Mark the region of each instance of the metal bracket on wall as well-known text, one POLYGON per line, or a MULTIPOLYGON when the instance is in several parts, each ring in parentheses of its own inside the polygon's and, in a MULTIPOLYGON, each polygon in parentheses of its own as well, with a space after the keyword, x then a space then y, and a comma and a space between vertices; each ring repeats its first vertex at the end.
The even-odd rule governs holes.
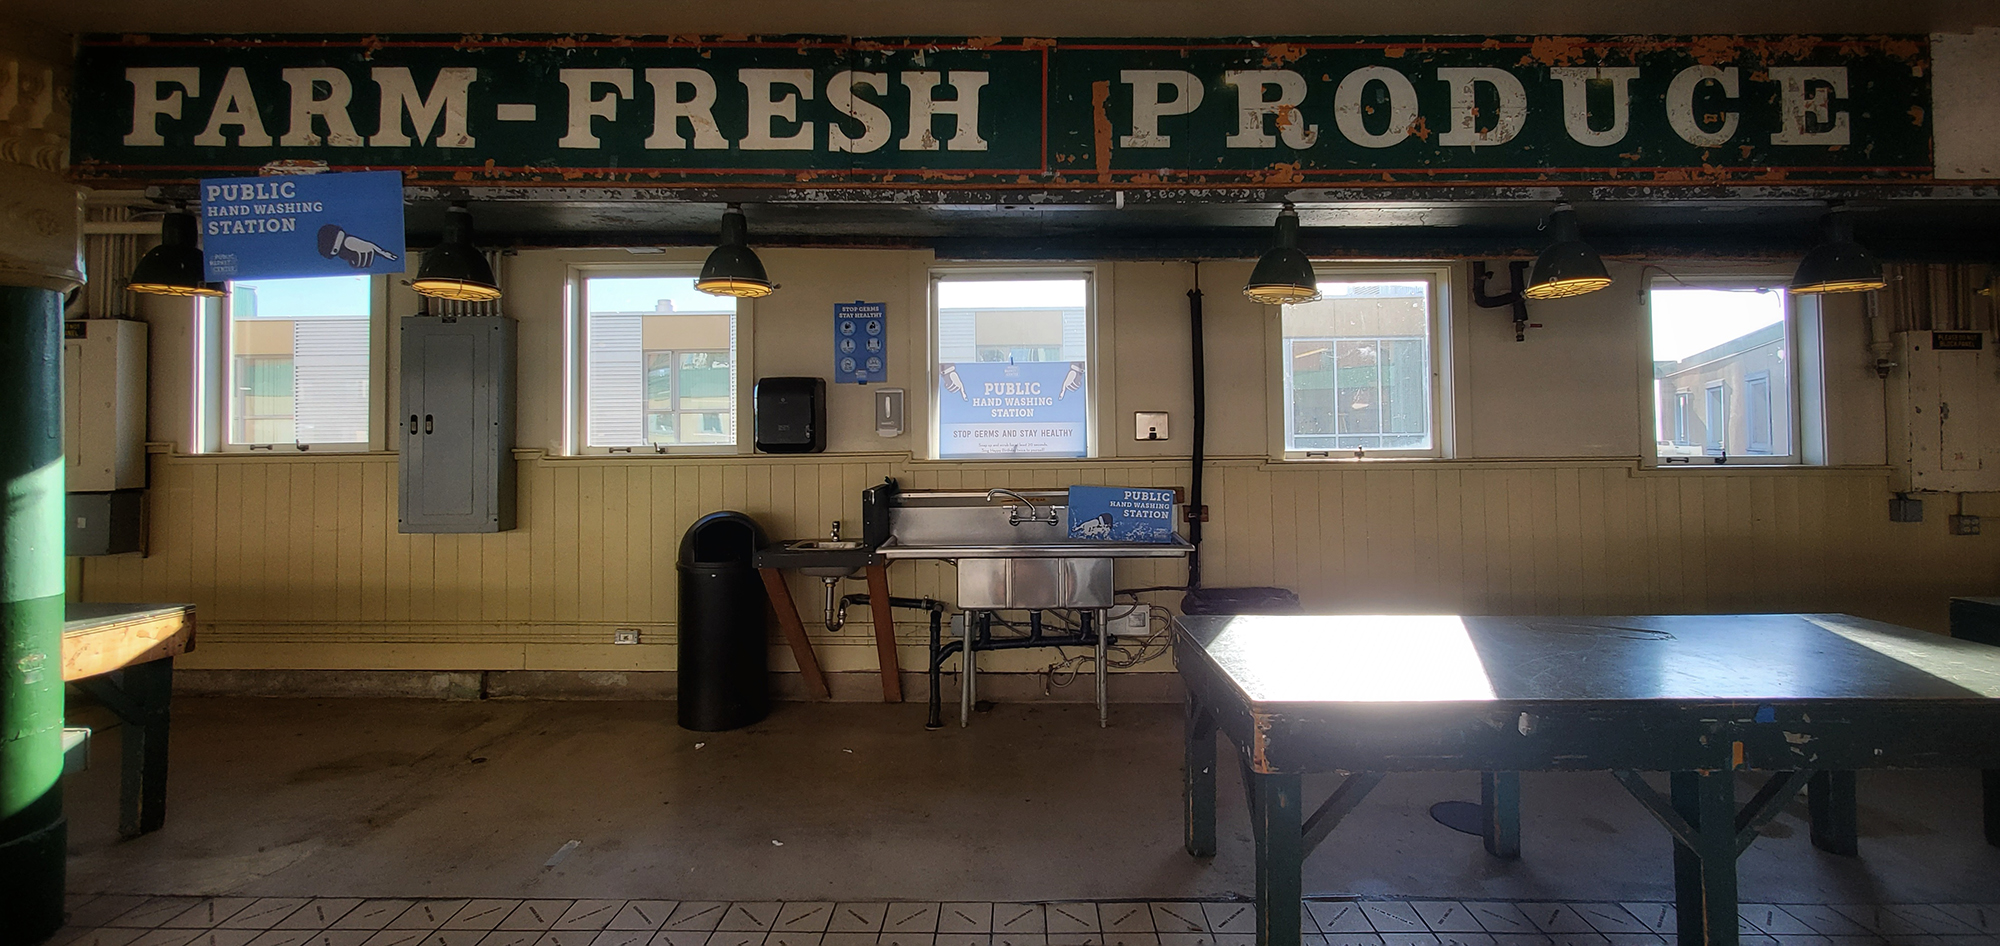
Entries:
POLYGON ((1512 307, 1516 342, 1525 341, 1525 331, 1529 327, 1525 294, 1526 273, 1530 263, 1526 261, 1509 261, 1511 288, 1509 292, 1497 295, 1488 295, 1485 289, 1487 280, 1491 274, 1485 261, 1473 261, 1471 265, 1471 288, 1475 303, 1482 308, 1512 307))

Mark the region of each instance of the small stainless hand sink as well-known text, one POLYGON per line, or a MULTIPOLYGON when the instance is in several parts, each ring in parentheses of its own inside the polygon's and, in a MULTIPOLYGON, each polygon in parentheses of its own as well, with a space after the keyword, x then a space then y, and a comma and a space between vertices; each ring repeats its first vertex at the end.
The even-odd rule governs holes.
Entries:
POLYGON ((757 553, 753 561, 757 567, 795 570, 810 576, 826 579, 846 578, 857 574, 875 559, 875 551, 859 540, 799 539, 781 542, 757 553))

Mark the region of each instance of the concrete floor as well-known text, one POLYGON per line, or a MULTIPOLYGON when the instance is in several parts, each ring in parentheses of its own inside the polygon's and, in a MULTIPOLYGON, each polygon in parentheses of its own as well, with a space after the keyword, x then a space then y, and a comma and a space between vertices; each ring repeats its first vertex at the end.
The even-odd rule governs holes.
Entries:
MULTIPOLYGON (((923 731, 921 705, 781 704, 768 721, 740 731, 702 735, 677 729, 671 703, 503 702, 201 698, 176 701, 168 818, 164 830, 129 842, 115 838, 116 729, 101 733, 92 770, 69 777, 70 889, 79 894, 371 897, 658 898, 682 900, 914 900, 1227 899, 1252 893, 1251 843, 1237 780, 1222 778, 1220 854, 1208 863, 1180 851, 1180 708, 1168 705, 1114 705, 1111 729, 1098 729, 1090 706, 1004 704, 963 730, 923 731), (546 863, 571 839, 581 843, 552 867, 546 863)), ((1668 836, 1605 774, 1524 775, 1523 859, 1503 863, 1427 815, 1435 801, 1477 798, 1475 774, 1390 776, 1307 862, 1307 895, 1484 900, 1672 901, 1668 836)), ((1745 903, 1994 903, 2000 852, 1981 840, 1976 772, 1863 773, 1860 858, 1828 856, 1808 845, 1803 803, 1794 803, 1740 861, 1745 903)))

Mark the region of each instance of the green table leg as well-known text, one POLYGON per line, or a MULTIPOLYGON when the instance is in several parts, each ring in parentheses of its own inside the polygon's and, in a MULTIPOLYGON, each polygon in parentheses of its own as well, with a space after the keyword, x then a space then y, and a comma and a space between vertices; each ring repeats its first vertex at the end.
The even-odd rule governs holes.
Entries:
POLYGON ((124 668, 119 671, 79 681, 77 685, 121 719, 122 764, 119 830, 122 837, 130 838, 159 829, 164 824, 167 782, 172 662, 171 657, 124 668))
POLYGON ((2000 770, 1982 770, 1982 786, 1984 829, 1984 836, 1989 845, 2000 846, 2000 770))
MULTIPOLYGON (((1819 849, 1838 855, 1853 856, 1858 855, 1858 830, 1856 773, 1852 771, 1824 771, 1813 776, 1808 787, 1808 801, 1811 821, 1810 834, 1812 844, 1819 849)), ((1989 840, 1991 840, 1991 823, 1989 819, 1989 840)))
POLYGON ((1254 773, 1249 788, 1254 798, 1254 816, 1257 820, 1255 864, 1257 911, 1256 946, 1300 946, 1302 938, 1302 864, 1304 851, 1301 777, 1296 774, 1270 774, 1254 773))
POLYGON ((1736 861, 1738 855, 1734 774, 1727 769, 1704 771, 1678 771, 1670 774, 1671 805, 1692 830, 1692 845, 1676 839, 1674 855, 1678 932, 1680 946, 1739 946, 1739 912, 1736 861))
POLYGON ((1488 853, 1499 858, 1513 859, 1520 856, 1519 772, 1483 772, 1481 776, 1481 790, 1484 846, 1488 853))
POLYGON ((1217 848, 1216 831, 1217 754, 1216 743, 1217 726, 1213 713, 1203 707, 1194 695, 1189 694, 1186 700, 1184 778, 1184 799, 1185 849, 1192 857, 1214 857, 1217 848))

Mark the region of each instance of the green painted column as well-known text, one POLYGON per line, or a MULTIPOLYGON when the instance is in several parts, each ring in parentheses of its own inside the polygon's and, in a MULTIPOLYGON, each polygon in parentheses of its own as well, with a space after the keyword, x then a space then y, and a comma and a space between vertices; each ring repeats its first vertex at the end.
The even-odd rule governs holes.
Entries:
POLYGON ((63 696, 61 641, 65 591, 64 551, 65 473, 62 440, 62 294, 49 289, 0 286, 0 485, 4 485, 4 507, 0 509, 0 919, 0 946, 27 946, 44 940, 63 923, 66 837, 61 795, 63 696))

